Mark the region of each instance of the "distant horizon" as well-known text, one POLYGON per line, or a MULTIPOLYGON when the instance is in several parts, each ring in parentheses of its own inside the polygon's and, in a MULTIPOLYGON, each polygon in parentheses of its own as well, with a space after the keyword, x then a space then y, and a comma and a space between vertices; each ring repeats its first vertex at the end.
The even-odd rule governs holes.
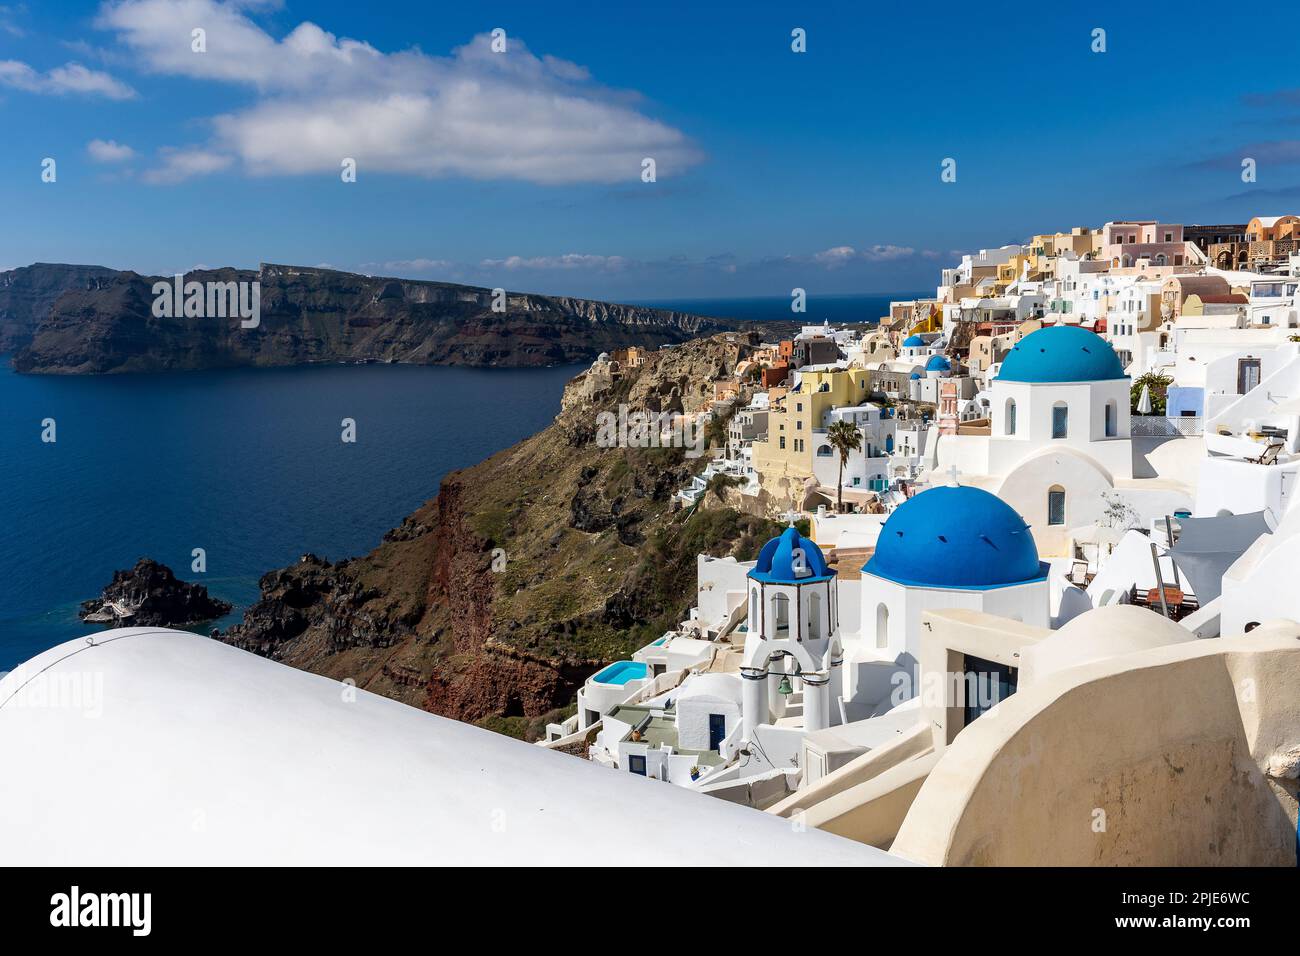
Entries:
MULTIPOLYGON (((548 291, 506 286, 508 292, 516 294, 576 298, 637 306, 662 307, 662 304, 677 302, 758 302, 772 300, 790 300, 790 293, 739 293, 730 295, 656 295, 615 298, 586 295, 569 291, 548 291)), ((932 289, 913 290, 893 289, 838 292, 809 292, 809 298, 819 301, 864 298, 920 298, 932 295, 932 289)), ((433 282, 477 288, 490 288, 475 284, 425 276, 416 277, 391 274, 359 272, 352 270, 298 263, 263 260, 263 264, 273 264, 334 271, 376 278, 388 278, 414 282, 433 282)), ((22 265, 0 267, 0 273, 38 266, 81 268, 104 268, 122 272, 130 272, 146 278, 169 278, 168 274, 142 272, 134 269, 125 269, 94 262, 71 262, 36 261, 22 265)), ((198 269, 188 271, 206 271, 222 269, 243 269, 243 267, 205 265, 198 269)))

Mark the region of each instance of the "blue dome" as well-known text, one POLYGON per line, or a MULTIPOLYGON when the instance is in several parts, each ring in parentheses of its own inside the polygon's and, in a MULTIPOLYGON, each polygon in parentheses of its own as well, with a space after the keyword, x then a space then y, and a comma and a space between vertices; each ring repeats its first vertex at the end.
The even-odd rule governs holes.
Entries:
POLYGON ((926 343, 919 335, 912 335, 903 341, 903 347, 911 348, 924 347, 926 343))
POLYGON ((902 503, 883 525, 874 555, 863 568, 865 572, 908 586, 984 590, 1045 579, 1048 567, 1039 561, 1037 549, 1027 524, 1013 508, 991 493, 969 486, 947 486, 929 489, 902 503))
POLYGON ((778 536, 768 541, 760 551, 755 568, 748 573, 749 577, 764 583, 793 584, 827 579, 836 573, 829 569, 819 545, 809 539, 802 537, 794 527, 789 527, 778 536), (800 549, 803 555, 803 564, 809 572, 801 576, 796 576, 794 564, 794 551, 800 549))
POLYGON ((909 377, 912 380, 916 380, 921 378, 921 374, 917 372, 912 372, 909 377))
POLYGON ((951 367, 947 358, 941 355, 936 354, 930 358, 925 367, 927 371, 950 371, 951 367))
POLYGON ((997 380, 1028 383, 1056 383, 1101 381, 1127 378, 1120 361, 1111 345, 1092 331, 1076 326, 1051 326, 1034 331, 1016 344, 1003 360, 997 380))

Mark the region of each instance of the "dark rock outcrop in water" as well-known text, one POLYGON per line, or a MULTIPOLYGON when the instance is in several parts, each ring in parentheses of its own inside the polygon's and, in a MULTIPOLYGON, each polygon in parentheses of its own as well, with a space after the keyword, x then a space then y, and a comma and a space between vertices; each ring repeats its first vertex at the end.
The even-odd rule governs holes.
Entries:
POLYGON ((185 627, 218 618, 230 613, 232 604, 210 597, 205 586, 179 581, 169 567, 147 558, 141 558, 132 569, 116 571, 101 597, 83 602, 78 616, 84 621, 129 626, 185 627))
POLYGON ((504 312, 493 311, 494 290, 446 283, 374 277, 322 269, 264 264, 258 272, 229 269, 188 272, 185 281, 260 283, 260 321, 256 328, 242 328, 239 318, 155 317, 153 285, 165 279, 90 267, 40 264, 0 274, 0 340, 16 348, 12 363, 19 372, 76 374, 350 362, 386 362, 433 365, 540 366, 590 360, 600 353, 631 346, 651 349, 738 327, 740 323, 664 310, 579 299, 519 293, 507 293, 504 312))
POLYGON ((738 333, 690 342, 672 350, 650 353, 641 366, 614 377, 596 367, 568 383, 558 419, 544 431, 444 480, 436 497, 407 517, 371 554, 333 564, 311 555, 261 578, 261 598, 219 639, 282 662, 341 680, 424 709, 520 736, 534 737, 572 705, 576 689, 596 668, 628 655, 683 620, 696 595, 696 562, 699 552, 749 559, 781 527, 768 520, 737 512, 710 495, 694 512, 675 508, 671 495, 708 461, 707 455, 690 460, 681 448, 607 448, 597 442, 597 415, 625 402, 630 408, 698 410, 712 403, 711 378, 730 373, 753 349, 754 336, 738 333))

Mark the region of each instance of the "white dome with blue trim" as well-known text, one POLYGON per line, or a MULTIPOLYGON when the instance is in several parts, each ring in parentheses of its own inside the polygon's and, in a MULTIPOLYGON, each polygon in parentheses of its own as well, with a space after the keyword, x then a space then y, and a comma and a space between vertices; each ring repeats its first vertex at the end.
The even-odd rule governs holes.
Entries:
POLYGON ((1012 507, 993 494, 973 486, 946 486, 929 489, 907 500, 894 511, 881 530, 874 555, 863 568, 865 572, 906 586, 982 590, 1045 580, 1048 566, 1040 561, 1033 537, 1025 521, 1012 507))
POLYGON ((799 584, 828 579, 836 574, 828 567, 820 547, 813 541, 800 535, 796 528, 788 527, 778 536, 768 541, 760 550, 755 567, 748 574, 749 578, 765 583, 780 584, 799 584))
POLYGON ((1051 326, 1034 331, 1014 345, 1002 362, 997 380, 1024 383, 1068 383, 1116 380, 1126 378, 1122 365, 1112 346, 1093 331, 1077 326, 1051 326))

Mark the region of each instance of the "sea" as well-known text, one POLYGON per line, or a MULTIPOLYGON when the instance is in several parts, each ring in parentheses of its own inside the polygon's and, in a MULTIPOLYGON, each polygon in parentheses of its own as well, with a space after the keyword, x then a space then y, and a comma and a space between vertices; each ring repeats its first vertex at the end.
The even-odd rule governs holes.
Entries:
POLYGON ((630 304, 648 305, 721 318, 731 318, 750 321, 781 321, 812 325, 828 321, 833 325, 861 323, 873 324, 889 314, 889 302, 910 300, 934 294, 930 292, 896 293, 868 295, 808 295, 805 300, 805 312, 792 312, 792 298, 788 296, 767 297, 662 299, 634 302, 630 304))
MULTIPOLYGON (((227 627, 257 598, 259 576, 312 552, 333 561, 366 553, 409 513, 434 496, 445 474, 478 462, 547 426, 558 412, 564 384, 583 366, 489 370, 373 364, 87 376, 18 376, 0 355, 0 673, 44 650, 88 633, 76 615, 80 602, 98 595, 114 574, 147 555, 234 605, 232 615, 206 626, 227 627), (344 418, 355 421, 355 442, 343 442, 344 418), (194 572, 194 549, 202 549, 205 571, 194 572)), ((788 298, 657 300, 649 304, 721 317, 790 320, 788 298)), ((885 313, 893 296, 832 296, 810 298, 806 323, 873 321, 885 313)))

